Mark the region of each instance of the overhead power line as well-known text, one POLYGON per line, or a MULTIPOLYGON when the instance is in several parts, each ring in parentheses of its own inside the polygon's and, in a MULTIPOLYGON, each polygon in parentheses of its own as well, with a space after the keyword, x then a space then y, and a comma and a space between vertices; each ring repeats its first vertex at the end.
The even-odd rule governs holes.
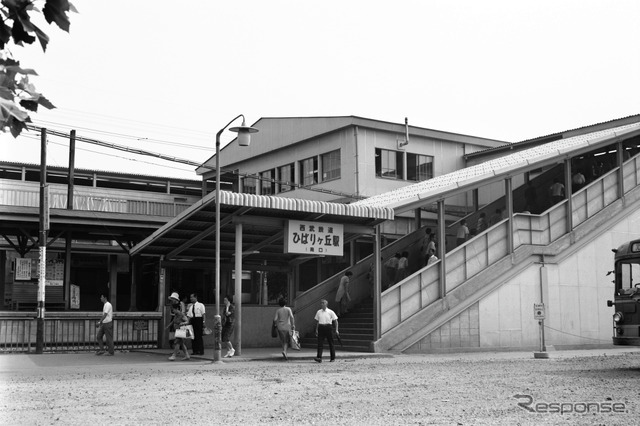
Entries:
MULTIPOLYGON (((108 142, 101 141, 96 139, 84 137, 76 135, 75 140, 81 142, 89 143, 107 148, 119 150, 139 155, 150 156, 164 160, 199 167, 203 167, 211 171, 216 170, 201 163, 190 160, 148 151, 140 149, 108 142)), ((359 200, 367 198, 359 195, 350 194, 325 188, 313 187, 306 185, 302 185, 291 182, 286 182, 247 173, 242 173, 236 170, 225 171, 245 178, 249 178, 272 183, 277 183, 298 189, 303 189, 315 192, 323 193, 350 199, 359 200)), ((65 138, 70 138, 70 134, 54 130, 47 129, 47 134, 65 138)), ((41 132, 43 128, 32 125, 27 125, 27 129, 41 132)))

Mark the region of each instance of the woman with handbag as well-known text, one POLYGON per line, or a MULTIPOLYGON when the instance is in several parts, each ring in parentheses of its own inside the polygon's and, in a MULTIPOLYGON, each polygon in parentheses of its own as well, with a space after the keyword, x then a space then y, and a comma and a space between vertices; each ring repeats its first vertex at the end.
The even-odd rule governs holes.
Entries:
POLYGON ((285 360, 288 360, 287 351, 289 344, 290 332, 295 330, 295 320, 291 309, 286 306, 286 300, 282 297, 279 301, 280 308, 275 312, 274 323, 276 324, 278 336, 282 345, 282 354, 285 360))
POLYGON ((186 312, 184 303, 180 299, 178 292, 172 292, 168 299, 170 303, 171 307, 170 311, 171 313, 171 320, 167 328, 169 329, 169 345, 172 349, 174 345, 175 335, 174 319, 173 308, 176 307, 182 312, 186 312))
POLYGON ((185 355, 181 360, 189 360, 190 358, 187 348, 186 343, 186 337, 178 337, 178 331, 183 326, 189 325, 189 321, 185 313, 183 313, 179 306, 172 307, 173 321, 173 327, 176 331, 176 334, 174 342, 174 352, 169 358, 170 361, 174 361, 179 352, 181 347, 183 348, 185 355))

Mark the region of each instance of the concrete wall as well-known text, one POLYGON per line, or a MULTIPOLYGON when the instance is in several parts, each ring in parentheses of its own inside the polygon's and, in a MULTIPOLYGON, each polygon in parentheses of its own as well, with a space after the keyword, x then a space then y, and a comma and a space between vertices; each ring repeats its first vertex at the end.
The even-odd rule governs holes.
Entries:
POLYGON ((559 346, 568 345, 611 344, 613 308, 606 305, 606 301, 613 299, 612 277, 605 274, 613 268, 614 255, 611 249, 640 236, 640 212, 635 212, 602 233, 567 257, 545 266, 547 282, 541 286, 541 278, 545 273, 540 270, 541 265, 532 265, 517 277, 502 286, 480 302, 480 346, 484 348, 526 347, 539 345, 539 326, 533 318, 533 304, 541 302, 540 293, 542 288, 545 294, 546 320, 545 340, 547 345, 559 346))
MULTIPOLYGON (((279 306, 242 305, 242 347, 246 348, 263 347, 280 347, 279 339, 271 337, 271 326, 275 313, 279 306)), ((215 305, 205 305, 206 313, 206 326, 212 328, 215 308, 215 305)), ((203 337, 205 348, 214 348, 213 334, 203 337)), ((231 341, 235 346, 237 343, 237 332, 234 332, 231 341)), ((227 350, 223 346, 223 353, 227 350)))
POLYGON ((405 353, 431 352, 441 350, 483 349, 488 350, 529 349, 538 350, 540 343, 539 325, 533 316, 533 305, 544 300, 546 310, 545 331, 545 342, 547 346, 561 347, 612 344, 612 316, 615 308, 607 307, 606 301, 613 299, 613 277, 605 275, 613 268, 613 249, 627 241, 640 237, 640 211, 636 211, 606 229, 599 230, 600 234, 569 253, 547 258, 545 266, 534 263, 463 312, 407 349, 405 353))

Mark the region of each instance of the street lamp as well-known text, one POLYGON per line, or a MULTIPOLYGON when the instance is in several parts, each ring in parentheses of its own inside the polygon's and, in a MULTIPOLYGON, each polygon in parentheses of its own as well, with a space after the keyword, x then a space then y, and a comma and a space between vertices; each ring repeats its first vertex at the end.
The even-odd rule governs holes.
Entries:
MULTIPOLYGON (((219 329, 216 325, 221 324, 220 309, 220 233, 221 229, 220 214, 220 179, 221 175, 220 170, 220 137, 223 131, 233 122, 242 116, 242 126, 229 128, 229 130, 238 134, 237 139, 239 146, 249 146, 251 133, 255 133, 259 130, 245 125, 245 118, 243 114, 240 114, 223 127, 216 135, 216 175, 215 198, 216 202, 215 213, 215 318, 214 320, 216 327, 213 362, 220 362, 221 356, 221 346, 219 329)), ((241 271, 236 271, 237 275, 241 271)))

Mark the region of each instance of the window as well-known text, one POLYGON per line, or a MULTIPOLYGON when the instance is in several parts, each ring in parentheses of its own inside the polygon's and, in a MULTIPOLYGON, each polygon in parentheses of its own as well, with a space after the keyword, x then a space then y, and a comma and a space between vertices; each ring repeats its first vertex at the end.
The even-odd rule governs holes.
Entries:
POLYGON ((294 165, 295 164, 291 163, 278 168, 278 192, 284 192, 289 191, 294 189, 292 185, 295 181, 294 169, 294 165))
POLYGON ((246 177, 242 179, 242 188, 243 188, 242 192, 248 194, 256 194, 257 192, 257 179, 252 177, 246 177))
POLYGON ((376 176, 397 179, 403 179, 403 153, 395 151, 381 149, 377 148, 375 152, 376 157, 375 161, 376 165, 376 176))
POLYGON ((632 260, 628 261, 617 263, 617 290, 619 295, 625 295, 634 294, 634 286, 640 283, 640 264, 636 263, 632 260))
POLYGON ((308 185, 312 185, 318 183, 318 162, 317 157, 312 157, 307 159, 300 161, 300 184, 304 186, 308 185))
POLYGON ((407 180, 414 181, 424 181, 433 178, 433 157, 431 156, 407 153, 407 180))
POLYGON ((260 184, 261 190, 260 195, 271 195, 275 194, 275 169, 271 169, 260 173, 260 184))
POLYGON ((322 179, 323 182, 331 180, 338 179, 341 177, 341 161, 340 150, 337 150, 327 153, 321 155, 322 179))

